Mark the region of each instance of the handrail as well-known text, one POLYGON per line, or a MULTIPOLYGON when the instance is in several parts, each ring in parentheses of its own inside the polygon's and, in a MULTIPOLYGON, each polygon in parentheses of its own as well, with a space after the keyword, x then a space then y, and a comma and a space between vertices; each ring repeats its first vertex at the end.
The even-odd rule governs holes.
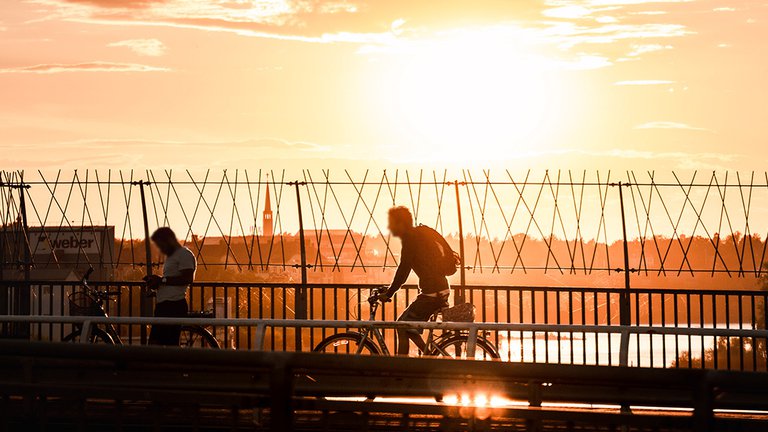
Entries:
MULTIPOLYGON (((622 287, 554 286, 505 285, 467 284, 462 286, 466 290, 512 291, 520 290, 542 292, 573 292, 620 293, 626 288, 622 287)), ((717 289, 683 288, 641 287, 632 287, 631 293, 673 294, 747 296, 768 297, 768 291, 757 289, 752 290, 746 289, 717 289)), ((283 283, 277 282, 218 281, 197 281, 190 285, 192 289, 217 287, 218 288, 295 288, 304 286, 300 283, 288 282, 283 283)), ((316 283, 308 282, 305 286, 311 289, 365 289, 380 286, 382 284, 323 283, 316 283)), ((0 284, 49 285, 78 285, 79 281, 53 280, 33 280, 28 281, 20 280, 0 280, 0 284)), ((94 286, 144 286, 144 281, 99 281, 93 280, 88 282, 94 286)), ((406 284, 402 288, 413 289, 419 288, 414 284, 406 284)))
MULTIPOLYGON (((103 324, 124 325, 182 325, 252 327, 256 328, 256 349, 264 350, 265 335, 267 328, 329 328, 340 329, 359 328, 441 330, 463 331, 468 333, 467 352, 474 354, 479 333, 486 331, 541 333, 589 333, 618 334, 625 338, 631 335, 672 335, 746 338, 768 338, 768 330, 750 329, 699 328, 681 327, 580 325, 491 323, 426 322, 384 321, 355 321, 276 319, 228 318, 178 318, 156 317, 127 317, 37 316, 6 316, 0 316, 0 323, 78 324, 82 326, 81 343, 87 343, 93 325, 103 324)), ((628 348, 622 345, 619 355, 621 366, 628 366, 628 348)))
POLYGON ((532 324, 508 323, 486 323, 385 321, 269 319, 247 318, 179 318, 157 317, 108 317, 33 315, 0 315, 0 323, 81 324, 87 322, 94 324, 139 325, 191 325, 214 326, 263 326, 305 328, 370 328, 436 330, 470 330, 487 331, 573 333, 606 333, 619 334, 625 332, 632 334, 663 335, 679 335, 725 337, 745 337, 768 338, 768 330, 755 329, 688 327, 598 325, 532 324))

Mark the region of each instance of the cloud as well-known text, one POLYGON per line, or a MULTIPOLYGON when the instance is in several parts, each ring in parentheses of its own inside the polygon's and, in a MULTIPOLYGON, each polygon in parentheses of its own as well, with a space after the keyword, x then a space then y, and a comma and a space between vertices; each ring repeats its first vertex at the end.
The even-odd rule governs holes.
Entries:
POLYGON ((94 61, 90 62, 71 64, 43 64, 6 68, 0 68, 0 74, 20 73, 39 74, 51 74, 73 72, 163 72, 171 70, 166 68, 132 63, 119 63, 94 61))
POLYGON ((648 53, 665 50, 673 49, 673 46, 669 45, 653 44, 644 44, 640 45, 631 45, 632 50, 626 55, 630 57, 636 57, 648 53))
POLYGON ((730 162, 741 156, 729 154, 707 152, 701 153, 677 152, 659 152, 621 149, 612 149, 614 150, 586 152, 589 156, 604 156, 628 159, 703 159, 721 162, 730 162))
POLYGON ((158 4, 166 3, 166 0, 66 0, 69 2, 89 5, 106 8, 126 8, 133 9, 146 8, 158 4))
POLYGON ((650 163, 672 163, 675 168, 686 170, 698 170, 702 169, 713 170, 727 170, 732 167, 734 162, 745 159, 744 155, 707 152, 683 152, 677 151, 663 152, 617 149, 600 152, 591 152, 593 157, 598 157, 602 156, 612 158, 631 160, 656 161, 650 163))
POLYGON ((231 33, 239 36, 301 42, 314 43, 332 43, 337 42, 363 44, 369 43, 374 44, 385 44, 394 39, 394 31, 362 33, 358 32, 328 32, 315 35, 304 32, 293 32, 289 29, 257 22, 233 22, 215 19, 194 19, 168 20, 144 20, 92 18, 71 18, 70 21, 87 24, 129 26, 163 27, 198 30, 202 31, 231 33))
POLYGON ((532 16, 536 13, 525 13, 526 7, 512 2, 496 0, 451 1, 442 3, 436 15, 434 5, 429 2, 414 2, 410 0, 388 0, 384 3, 365 0, 262 0, 258 1, 228 0, 187 1, 177 0, 159 1, 93 0, 34 0, 53 7, 52 14, 64 19, 105 24, 111 22, 118 25, 133 22, 216 31, 229 31, 246 36, 265 36, 276 35, 305 38, 309 41, 322 42, 336 34, 375 34, 391 32, 391 23, 406 17, 415 28, 449 28, 460 22, 473 23, 488 22, 502 16, 532 16))
POLYGON ((325 160, 334 155, 329 147, 309 142, 284 140, 276 138, 261 138, 238 140, 192 141, 134 138, 96 138, 64 141, 46 141, 34 143, 0 143, 0 153, 7 155, 4 162, 13 167, 47 168, 118 167, 145 167, 196 169, 218 166, 225 167, 239 167, 254 166, 267 160, 278 161, 287 165, 303 161, 305 168, 307 159, 316 162, 321 159, 325 160))
MULTIPOLYGON (((661 4, 680 3, 686 0, 546 0, 535 2, 500 0, 453 0, 441 2, 439 8, 432 2, 405 0, 204 0, 28 0, 40 5, 48 20, 59 20, 99 25, 122 26, 166 27, 230 33, 241 36, 313 43, 345 43, 359 45, 358 54, 374 56, 389 50, 394 53, 404 45, 417 45, 425 42, 450 43, 451 33, 458 30, 504 29, 517 37, 503 39, 502 51, 511 49, 517 52, 545 53, 554 67, 564 70, 579 70, 605 68, 621 61, 640 58, 647 53, 671 48, 670 44, 658 42, 663 39, 683 37, 694 33, 682 24, 652 15, 632 15, 661 4)), ((152 38, 115 42, 143 55, 161 55, 165 48, 152 38)), ((474 40, 481 47, 488 45, 488 40, 474 40)))
POLYGON ((594 166, 595 163, 612 165, 619 164, 631 166, 633 162, 642 166, 650 164, 656 167, 661 167, 673 169, 701 169, 724 170, 732 169, 735 163, 742 162, 749 159, 748 155, 733 153, 699 152, 671 151, 656 151, 610 148, 599 150, 585 150, 571 149, 536 151, 519 154, 515 157, 526 161, 526 166, 536 166, 538 161, 542 161, 542 167, 550 167, 558 165, 571 167, 576 167, 586 162, 587 166, 594 166))
POLYGON ((683 123, 667 121, 656 121, 652 122, 649 122, 636 126, 635 129, 670 129, 679 130, 702 131, 708 131, 708 129, 696 127, 683 123))
POLYGON ((586 18, 591 16, 598 10, 582 5, 569 5, 565 6, 555 7, 544 11, 543 15, 554 18, 570 19, 579 18, 586 18))
POLYGON ((602 152, 604 156, 628 160, 639 160, 663 162, 670 162, 674 164, 673 166, 680 169, 689 170, 705 169, 710 170, 726 170, 733 165, 735 161, 744 159, 743 155, 728 154, 708 152, 695 153, 687 152, 659 152, 615 149, 610 151, 602 152))
MULTIPOLYGON (((170 140, 156 140, 136 138, 117 139, 113 138, 106 138, 102 139, 88 139, 34 144, 35 147, 47 147, 60 149, 65 148, 74 148, 83 150, 110 149, 119 149, 128 147, 133 149, 144 147, 150 149, 167 148, 187 148, 191 147, 200 148, 210 147, 219 151, 223 148, 232 149, 262 149, 285 150, 294 150, 314 152, 321 152, 326 151, 330 148, 315 143, 300 141, 292 141, 275 138, 261 138, 226 141, 192 141, 170 140)), ((29 144, 3 146, 9 148, 16 147, 21 148, 29 146, 29 144)))
MULTIPOLYGON (((617 40, 681 36, 687 33, 682 25, 657 22, 619 23, 622 11, 627 13, 649 2, 638 0, 550 0, 542 2, 526 2, 502 0, 461 0, 443 1, 438 8, 433 3, 408 0, 375 1, 371 0, 261 0, 257 2, 238 0, 209 0, 205 1, 159 0, 33 0, 52 7, 52 15, 69 20, 102 24, 125 25, 129 23, 189 28, 214 31, 227 31, 246 36, 286 38, 311 42, 348 42, 363 43, 385 35, 406 38, 433 36, 446 30, 470 26, 524 24, 540 32, 542 36, 558 39, 562 43, 607 43, 617 40), (590 19, 586 26, 583 18, 590 19)), ((660 3, 678 3, 668 0, 660 3)))
POLYGON ((529 28, 510 24, 479 28, 465 28, 442 31, 439 36, 430 38, 426 37, 412 40, 394 39, 385 43, 373 43, 361 45, 356 52, 363 55, 382 56, 402 56, 417 59, 427 58, 444 64, 449 69, 456 61, 472 63, 479 69, 495 69, 509 65, 514 69, 518 69, 523 64, 527 70, 545 71, 558 70, 586 70, 603 68, 613 64, 611 58, 602 55, 578 52, 568 53, 559 53, 551 56, 539 54, 535 48, 526 51, 527 45, 546 44, 550 42, 544 37, 529 28), (514 62, 505 60, 504 55, 507 59, 514 58, 514 62))
POLYGON ((258 139, 213 143, 190 143, 193 145, 216 145, 232 147, 249 148, 291 149, 305 151, 327 151, 328 147, 309 142, 299 141, 291 141, 274 138, 260 138, 258 139))
POLYGON ((614 85, 619 86, 642 86, 663 85, 668 85, 675 84, 675 81, 665 80, 628 80, 626 81, 619 81, 614 83, 614 85))
POLYGON ((159 39, 132 39, 130 40, 124 40, 108 44, 109 47, 127 47, 137 54, 143 56, 147 56, 158 57, 164 55, 167 49, 165 45, 159 39))
MULTIPOLYGON (((642 40, 664 38, 675 38, 694 34, 683 25, 670 23, 609 24, 596 26, 583 26, 570 22, 563 22, 551 27, 547 32, 561 40, 561 47, 568 49, 582 44, 611 44, 622 41, 642 40)), ((642 54, 639 51, 636 55, 642 54)))
POLYGON ((663 11, 655 10, 653 11, 641 11, 631 13, 634 15, 667 15, 668 13, 667 11, 663 11))
POLYGON ((696 153, 676 151, 654 151, 611 148, 600 150, 591 150, 569 149, 551 150, 524 152, 519 153, 516 157, 523 158, 540 157, 545 158, 555 156, 568 156, 575 155, 593 157, 606 157, 626 159, 643 159, 647 160, 656 159, 679 159, 683 158, 706 159, 722 162, 729 162, 745 156, 743 155, 728 153, 702 152, 696 153))

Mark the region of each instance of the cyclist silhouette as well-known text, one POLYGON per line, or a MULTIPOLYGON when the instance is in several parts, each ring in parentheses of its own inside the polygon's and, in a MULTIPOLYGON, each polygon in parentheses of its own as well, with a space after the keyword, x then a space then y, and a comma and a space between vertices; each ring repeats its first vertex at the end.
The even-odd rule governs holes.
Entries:
MULTIPOLYGON (((428 321, 433 314, 448 306, 450 287, 447 277, 457 272, 458 256, 437 231, 424 225, 414 226, 413 217, 408 208, 400 206, 391 208, 388 213, 388 226, 392 235, 401 239, 402 245, 400 262, 394 278, 388 290, 380 296, 380 300, 387 301, 397 292, 406 281, 411 271, 415 272, 419 279, 419 294, 400 316, 397 321, 428 321)), ((425 347, 418 330, 398 330, 397 355, 408 355, 411 340, 423 351, 425 347)))

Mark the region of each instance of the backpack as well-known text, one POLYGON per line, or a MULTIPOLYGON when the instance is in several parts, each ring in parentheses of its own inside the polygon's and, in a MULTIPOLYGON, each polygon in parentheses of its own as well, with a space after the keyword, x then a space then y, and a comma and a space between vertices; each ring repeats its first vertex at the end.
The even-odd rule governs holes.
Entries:
POLYGON ((449 276, 453 275, 457 272, 461 262, 461 258, 459 254, 454 252, 443 236, 435 230, 424 225, 419 225, 417 228, 423 233, 425 238, 435 243, 435 250, 439 253, 434 258, 436 267, 443 276, 449 276))

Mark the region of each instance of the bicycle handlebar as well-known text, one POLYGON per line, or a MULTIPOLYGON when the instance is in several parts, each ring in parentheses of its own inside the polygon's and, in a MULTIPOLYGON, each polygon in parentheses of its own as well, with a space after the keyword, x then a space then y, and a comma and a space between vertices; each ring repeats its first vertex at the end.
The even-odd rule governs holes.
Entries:
POLYGON ((94 271, 94 269, 91 265, 82 278, 81 280, 83 283, 87 283, 87 281, 91 275, 94 271))
POLYGON ((382 300, 382 296, 388 291, 389 287, 387 286, 381 286, 379 287, 375 287, 371 289, 371 294, 369 298, 368 297, 368 302, 372 305, 380 301, 382 302, 392 301, 388 297, 386 300, 382 300))

